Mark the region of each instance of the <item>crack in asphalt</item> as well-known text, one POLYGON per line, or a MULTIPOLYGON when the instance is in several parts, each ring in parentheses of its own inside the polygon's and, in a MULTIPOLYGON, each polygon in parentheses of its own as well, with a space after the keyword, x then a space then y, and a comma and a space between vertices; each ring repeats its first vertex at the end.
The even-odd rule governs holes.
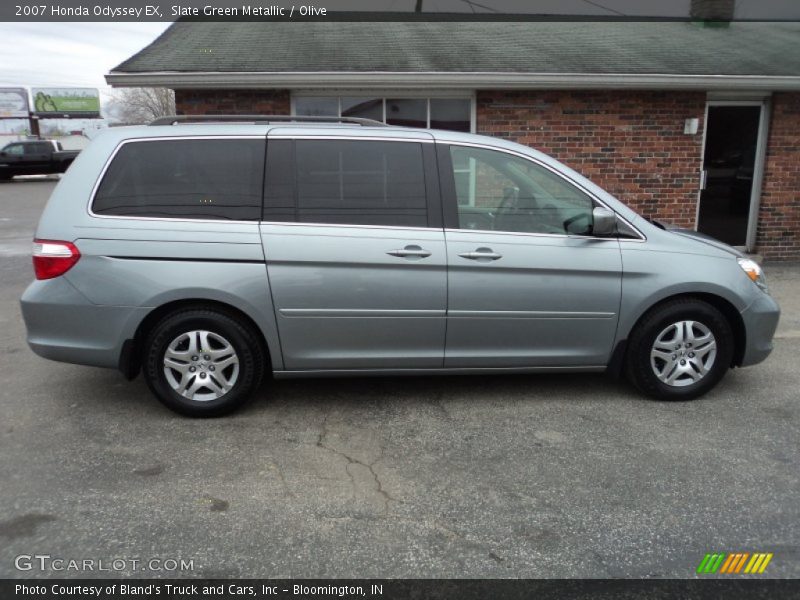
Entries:
POLYGON ((350 479, 353 492, 353 500, 355 500, 358 486, 349 468, 352 464, 360 465, 368 470, 375 482, 376 486, 375 490, 383 499, 383 514, 389 514, 389 502, 403 503, 402 501, 393 497, 384 489, 383 484, 375 470, 374 466, 384 458, 385 446, 381 445, 381 451, 379 457, 374 461, 370 463, 366 463, 351 456, 337 449, 325 444, 325 439, 329 433, 327 424, 330 413, 327 413, 324 417, 318 437, 315 445, 318 447, 333 453, 343 458, 348 462, 345 465, 345 471, 350 479))

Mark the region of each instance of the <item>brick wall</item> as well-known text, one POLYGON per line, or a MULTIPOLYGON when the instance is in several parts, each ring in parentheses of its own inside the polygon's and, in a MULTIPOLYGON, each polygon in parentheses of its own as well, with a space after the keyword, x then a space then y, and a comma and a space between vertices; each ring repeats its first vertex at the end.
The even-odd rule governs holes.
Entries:
MULTIPOLYGON (((704 92, 601 91, 478 91, 477 96, 477 132, 508 139, 537 148, 571 166, 647 217, 663 219, 685 227, 694 228, 701 163, 703 122, 706 97, 704 92), (683 135, 684 120, 693 117, 701 118, 697 135, 683 135)), ((779 93, 774 95, 757 236, 757 251, 772 260, 800 260, 800 94, 779 93)), ((179 90, 175 91, 177 114, 290 114, 290 94, 288 90, 179 90)))
POLYGON ((175 89, 177 114, 290 114, 290 94, 288 90, 193 90, 175 89))
POLYGON ((479 91, 477 95, 477 132, 508 139, 533 147, 555 157, 578 171, 645 216, 660 218, 685 227, 694 227, 702 152, 702 122, 706 98, 705 93, 683 92, 605 91, 479 91), (684 120, 693 117, 700 118, 701 125, 697 135, 683 135, 684 120))
POLYGON ((766 154, 764 177, 757 232, 757 250, 766 258, 774 260, 800 260, 800 93, 776 93, 772 99, 772 110, 766 154))

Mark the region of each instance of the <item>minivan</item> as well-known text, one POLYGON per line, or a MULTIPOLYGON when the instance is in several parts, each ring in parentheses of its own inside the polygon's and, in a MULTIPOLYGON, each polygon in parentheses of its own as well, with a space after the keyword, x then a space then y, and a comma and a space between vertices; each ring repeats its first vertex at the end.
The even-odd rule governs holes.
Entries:
POLYGON ((38 224, 33 249, 35 277, 21 301, 30 347, 43 358, 120 370, 130 380, 141 371, 155 396, 174 411, 197 417, 228 413, 253 395, 266 373, 276 378, 336 376, 562 372, 604 372, 624 375, 644 394, 667 401, 692 399, 714 388, 729 368, 753 365, 768 357, 780 313, 758 264, 737 250, 704 235, 647 220, 569 167, 529 147, 493 138, 457 132, 393 127, 358 118, 218 117, 166 117, 149 126, 108 129, 81 153, 55 188, 38 224))

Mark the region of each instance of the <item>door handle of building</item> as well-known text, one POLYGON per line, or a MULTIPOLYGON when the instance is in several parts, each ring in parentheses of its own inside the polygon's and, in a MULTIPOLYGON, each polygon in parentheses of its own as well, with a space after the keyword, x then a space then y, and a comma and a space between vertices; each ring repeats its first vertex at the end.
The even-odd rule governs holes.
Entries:
POLYGON ((409 245, 401 249, 392 250, 387 252, 388 255, 399 257, 414 258, 425 258, 430 256, 431 252, 416 245, 409 245))
POLYGON ((466 259, 482 261, 491 261, 501 259, 502 255, 493 251, 489 248, 478 248, 477 251, 461 253, 458 256, 466 259))
POLYGON ((706 189, 707 181, 707 170, 703 169, 701 172, 700 183, 700 189, 701 191, 706 189))

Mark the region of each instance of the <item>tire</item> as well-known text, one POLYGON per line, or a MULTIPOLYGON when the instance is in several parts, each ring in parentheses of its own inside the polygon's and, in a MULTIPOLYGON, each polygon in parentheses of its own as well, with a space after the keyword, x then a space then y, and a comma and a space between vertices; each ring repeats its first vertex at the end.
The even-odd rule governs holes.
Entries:
POLYGON ((153 394, 167 407, 183 415, 194 417, 216 417, 231 413, 243 405, 260 385, 264 372, 265 352, 257 336, 236 318, 215 309, 192 308, 177 311, 164 317, 150 332, 145 341, 143 363, 145 380, 153 394))
POLYGON ((730 324, 721 312, 706 302, 691 298, 682 298, 667 302, 652 309, 643 316, 630 336, 626 357, 626 373, 629 379, 641 392, 657 399, 678 401, 694 399, 711 390, 722 378, 730 367, 734 351, 734 339, 730 324))

